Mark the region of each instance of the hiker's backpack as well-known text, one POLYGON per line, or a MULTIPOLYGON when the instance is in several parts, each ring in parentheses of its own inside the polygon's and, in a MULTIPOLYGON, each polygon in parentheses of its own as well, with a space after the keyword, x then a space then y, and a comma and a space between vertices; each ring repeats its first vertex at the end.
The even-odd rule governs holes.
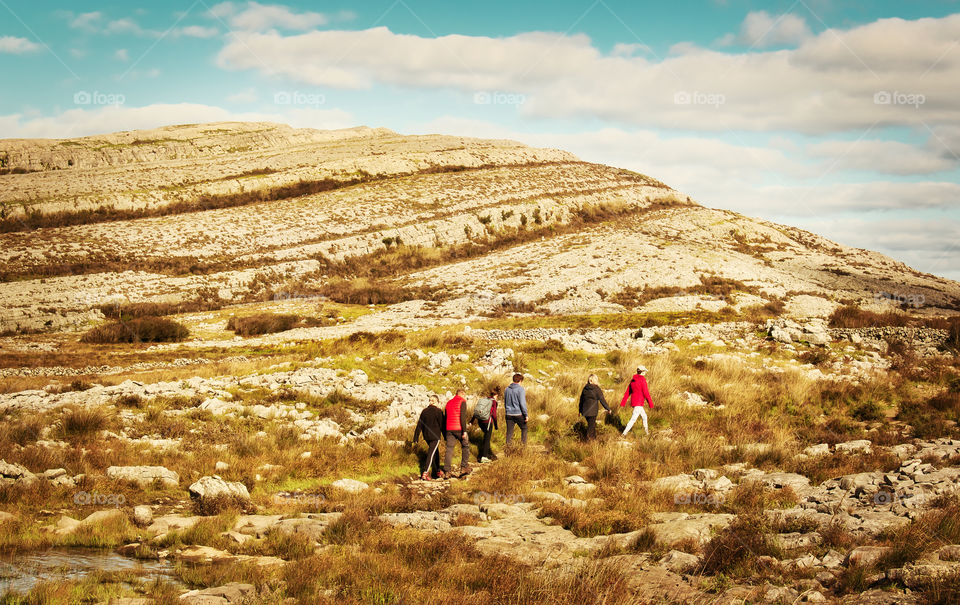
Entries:
POLYGON ((494 400, 490 398, 480 398, 476 405, 472 416, 481 422, 485 423, 490 421, 492 407, 494 400))

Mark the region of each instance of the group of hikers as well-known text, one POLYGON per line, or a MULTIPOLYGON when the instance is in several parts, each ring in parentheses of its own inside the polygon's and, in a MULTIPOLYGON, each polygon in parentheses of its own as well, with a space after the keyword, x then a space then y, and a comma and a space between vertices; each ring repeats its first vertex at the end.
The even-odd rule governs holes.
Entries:
MULTIPOLYGON (((497 459, 491 448, 492 432, 499 429, 498 412, 501 389, 496 385, 478 398, 469 419, 465 388, 458 389, 455 395, 441 409, 439 396, 430 394, 428 406, 420 413, 413 438, 413 444, 422 436, 427 446, 427 452, 420 465, 420 478, 424 480, 441 479, 453 476, 451 466, 457 445, 460 445, 461 455, 458 478, 471 473, 469 461, 470 453, 469 426, 476 422, 484 435, 476 458, 481 463, 497 459), (444 463, 441 467, 439 450, 441 441, 445 441, 444 463)), ((506 427, 505 448, 510 449, 514 431, 519 426, 521 445, 526 445, 528 432, 528 411, 522 373, 514 373, 511 384, 502 392, 506 427)), ((631 379, 619 406, 623 407, 629 402, 634 411, 621 435, 625 438, 639 418, 645 433, 649 434, 645 404, 654 409, 645 375, 648 369, 640 365, 631 379)), ((591 374, 579 397, 579 414, 586 419, 585 439, 596 439, 596 420, 601 404, 608 414, 613 413, 605 398, 596 374, 591 374)))

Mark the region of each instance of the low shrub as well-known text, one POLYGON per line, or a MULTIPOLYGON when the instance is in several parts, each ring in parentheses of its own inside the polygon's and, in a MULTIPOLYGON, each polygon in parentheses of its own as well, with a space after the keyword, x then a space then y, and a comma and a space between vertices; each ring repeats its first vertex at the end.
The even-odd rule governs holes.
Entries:
POLYGON ((829 326, 835 328, 857 328, 890 326, 899 327, 908 325, 910 317, 904 314, 893 312, 878 313, 861 309, 855 306, 847 305, 836 309, 829 318, 829 326))
POLYGON ((156 317, 134 318, 128 321, 116 321, 93 328, 81 337, 81 342, 91 344, 136 343, 145 342, 177 342, 186 339, 189 335, 189 330, 181 324, 172 320, 156 317))
POLYGON ((297 315, 289 314, 259 313, 255 315, 240 317, 231 317, 227 323, 227 329, 245 337, 280 332, 298 328, 323 326, 329 323, 319 318, 302 317, 297 315))
POLYGON ((433 300, 437 298, 438 293, 436 289, 425 287, 407 287, 386 281, 363 278, 347 279, 337 278, 328 282, 318 289, 318 294, 338 303, 367 305, 392 304, 413 300, 433 300))
POLYGON ((89 439, 96 436, 101 431, 107 429, 111 426, 112 422, 110 417, 104 409, 99 407, 88 407, 84 408, 76 408, 65 412, 60 422, 60 427, 63 437, 73 440, 89 439))
POLYGON ((701 565, 698 572, 710 575, 723 574, 732 575, 753 574, 752 563, 760 556, 771 556, 778 557, 780 554, 775 544, 769 539, 767 523, 762 515, 743 514, 715 537, 705 547, 701 565))

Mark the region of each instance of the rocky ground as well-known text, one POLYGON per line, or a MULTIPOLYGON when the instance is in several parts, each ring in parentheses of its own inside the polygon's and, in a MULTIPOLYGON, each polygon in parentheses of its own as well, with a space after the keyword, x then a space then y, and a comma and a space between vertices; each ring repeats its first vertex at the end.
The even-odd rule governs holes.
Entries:
POLYGON ((0 175, 5 272, 0 294, 0 555, 77 547, 166 564, 171 578, 155 581, 124 569, 40 586, 3 602, 199 603, 442 603, 455 599, 470 603, 955 603, 960 597, 960 370, 955 320, 960 284, 918 272, 873 252, 851 249, 798 230, 702 207, 651 177, 582 162, 562 151, 449 136, 404 137, 380 128, 322 132, 265 124, 217 124, 174 127, 63 141, 1 141, 0 164, 19 173, 0 175), (531 426, 528 446, 505 452, 501 428, 494 438, 495 461, 476 461, 480 435, 471 435, 472 473, 442 481, 420 481, 418 463, 426 448, 408 441, 428 397, 467 389, 470 404, 516 372, 525 374, 531 426), (127 327, 142 309, 151 323, 171 318, 189 334, 171 342, 97 342, 86 337, 112 313, 127 327), (647 366, 653 400, 649 436, 638 426, 624 439, 620 395, 639 364, 647 366), (585 442, 576 400, 593 372, 615 412, 601 417, 598 441, 585 442), (247 334, 237 325, 257 317, 290 325, 247 334), (896 305, 902 294, 918 305, 896 305))

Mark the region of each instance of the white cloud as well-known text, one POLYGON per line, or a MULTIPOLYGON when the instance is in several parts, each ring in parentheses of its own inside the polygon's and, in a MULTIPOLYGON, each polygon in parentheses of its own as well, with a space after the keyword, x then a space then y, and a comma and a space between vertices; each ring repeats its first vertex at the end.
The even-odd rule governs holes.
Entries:
POLYGON ((21 54, 31 52, 39 51, 43 46, 24 38, 9 36, 0 36, 0 53, 21 54))
POLYGON ((97 11, 80 14, 71 18, 69 25, 71 28, 92 31, 96 30, 96 25, 102 18, 102 12, 97 11))
POLYGON ((207 27, 196 25, 187 26, 175 31, 175 34, 189 37, 204 38, 210 38, 219 34, 219 30, 215 27, 207 27))
POLYGON ((145 129, 174 124, 231 121, 261 121, 285 123, 298 127, 308 127, 322 129, 347 128, 355 125, 354 119, 349 113, 339 109, 290 109, 282 113, 234 112, 219 107, 200 104, 181 103, 177 104, 157 104, 141 107, 115 106, 104 106, 91 109, 71 109, 52 116, 27 116, 20 114, 0 116, 0 138, 65 138, 115 132, 123 130, 145 129))
POLYGON ((133 20, 129 18, 122 18, 111 21, 105 28, 104 32, 108 34, 128 34, 140 36, 145 35, 150 35, 154 36, 160 33, 145 30, 133 20))
POLYGON ((114 56, 117 60, 124 62, 129 61, 129 54, 128 49, 122 48, 115 51, 114 56))
POLYGON ((736 130, 823 133, 898 125, 933 126, 960 121, 960 105, 955 102, 956 81, 960 81, 960 18, 960 14, 937 19, 905 20, 887 19, 846 30, 828 30, 804 40, 796 49, 726 54, 688 44, 676 46, 672 55, 660 61, 641 56, 601 53, 586 36, 533 32, 502 38, 456 35, 428 38, 391 32, 385 26, 361 31, 316 31, 294 35, 271 32, 239 32, 229 36, 217 59, 221 67, 237 70, 249 69, 311 85, 361 89, 378 85, 470 91, 504 91, 524 94, 527 100, 519 110, 526 116, 556 118, 589 117, 648 127, 719 131, 736 130))
POLYGON ((638 54, 648 54, 652 52, 652 50, 648 45, 640 43, 616 43, 611 51, 611 55, 629 57, 638 54))
POLYGON ((758 48, 766 48, 778 46, 790 46, 798 44, 811 37, 812 33, 804 18, 788 13, 774 17, 765 11, 755 11, 749 13, 744 20, 738 35, 729 34, 720 39, 719 44, 726 46, 735 44, 758 48))
MULTIPOLYGON (((296 13, 286 6, 278 5, 266 5, 255 2, 248 2, 245 7, 241 9, 233 2, 224 2, 211 7, 210 14, 215 17, 226 20, 231 27, 239 30, 252 31, 264 31, 278 28, 296 31, 304 31, 330 23, 330 17, 324 13, 308 12, 296 13)), ((352 13, 342 12, 337 16, 342 19, 351 17, 352 13)))
POLYGON ((848 170, 867 171, 897 175, 912 175, 929 174, 952 170, 960 166, 960 160, 946 156, 933 149, 920 147, 896 141, 884 141, 863 140, 855 142, 843 141, 825 141, 809 145, 806 150, 810 156, 827 160, 826 167, 832 170, 848 170))
POLYGON ((256 91, 252 88, 240 92, 232 94, 226 97, 226 100, 233 103, 252 103, 257 101, 259 97, 256 91))

